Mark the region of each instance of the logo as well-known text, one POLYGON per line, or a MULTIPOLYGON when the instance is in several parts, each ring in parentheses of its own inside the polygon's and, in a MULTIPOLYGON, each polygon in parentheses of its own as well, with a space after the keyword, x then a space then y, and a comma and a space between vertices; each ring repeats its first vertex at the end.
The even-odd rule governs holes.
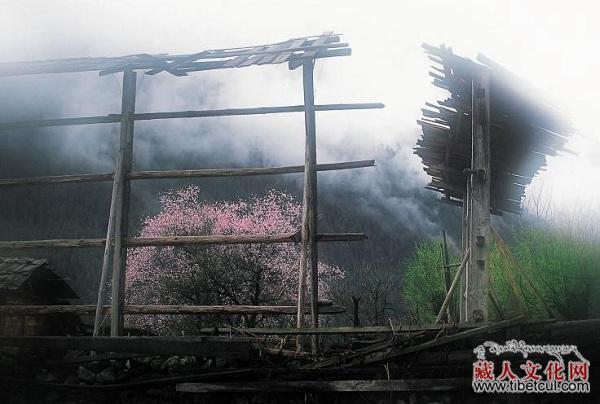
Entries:
POLYGON ((530 345, 521 340, 507 340, 503 346, 488 340, 474 349, 477 359, 473 364, 473 377, 472 386, 475 393, 590 393, 590 387, 589 378, 590 362, 583 357, 575 345, 530 345))

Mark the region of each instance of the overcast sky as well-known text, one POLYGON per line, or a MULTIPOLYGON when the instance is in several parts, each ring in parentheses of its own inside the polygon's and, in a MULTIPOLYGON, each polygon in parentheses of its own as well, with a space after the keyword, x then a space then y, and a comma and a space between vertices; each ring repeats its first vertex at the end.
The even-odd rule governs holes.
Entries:
MULTIPOLYGON (((382 101, 388 107, 383 111, 323 114, 319 116, 319 161, 335 160, 333 146, 348 137, 361 146, 353 159, 369 158, 376 145, 392 145, 400 149, 399 156, 415 175, 406 181, 423 187, 428 181, 412 151, 420 131, 416 123, 422 104, 438 97, 428 77, 428 61, 420 47, 422 42, 451 45, 455 52, 473 58, 480 51, 529 81, 572 117, 579 132, 568 145, 578 156, 564 155, 551 161, 549 167, 528 190, 528 195, 537 194, 560 210, 600 210, 600 134, 593 123, 600 112, 600 58, 597 51, 600 34, 600 5, 592 1, 315 1, 59 1, 1 1, 0 24, 0 53, 5 61, 91 56, 113 56, 136 53, 190 53, 212 48, 233 47, 281 41, 297 36, 312 35, 331 30, 343 34, 353 49, 352 57, 318 61, 316 71, 317 103, 382 101)), ((179 96, 181 90, 201 80, 209 80, 217 88, 207 105, 211 107, 248 107, 302 102, 300 72, 289 72, 285 65, 196 74, 203 78, 147 78, 142 85, 159 87, 166 97, 139 103, 145 110, 197 109, 198 105, 185 105, 191 98, 179 96)), ((301 161, 301 120, 234 118, 229 129, 240 130, 251 122, 256 142, 267 141, 280 152, 280 157, 290 163, 301 161), (262 129, 268 136, 260 138, 262 129)), ((118 112, 118 103, 77 101, 64 115, 118 112)), ((99 82, 117 88, 112 77, 99 82)))

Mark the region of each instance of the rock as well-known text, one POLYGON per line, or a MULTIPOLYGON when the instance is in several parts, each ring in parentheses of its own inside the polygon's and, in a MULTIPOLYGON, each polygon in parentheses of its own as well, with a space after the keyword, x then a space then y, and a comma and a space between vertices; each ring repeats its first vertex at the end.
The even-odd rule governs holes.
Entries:
POLYGON ((160 370, 163 363, 163 360, 160 358, 155 358, 150 362, 150 366, 152 370, 160 370))
POLYGON ((183 367, 187 367, 192 365, 196 363, 196 357, 192 356, 182 356, 180 360, 179 365, 183 367))
POLYGON ((111 367, 109 366, 104 369, 99 373, 96 376, 96 381, 97 381, 101 383, 112 383, 116 381, 116 377, 115 370, 111 367))
POLYGON ((81 380, 90 383, 94 381, 95 377, 95 373, 84 367, 80 365, 77 371, 77 377, 81 380))
POLYGON ((177 356, 174 356, 170 357, 160 365, 160 369, 163 370, 169 368, 167 369, 172 369, 178 366, 179 364, 179 357, 177 356))

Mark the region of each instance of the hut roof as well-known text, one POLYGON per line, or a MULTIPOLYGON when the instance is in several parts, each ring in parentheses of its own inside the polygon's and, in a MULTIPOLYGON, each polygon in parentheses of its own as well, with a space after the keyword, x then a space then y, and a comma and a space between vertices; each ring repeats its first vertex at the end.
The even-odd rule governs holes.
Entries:
POLYGON ((237 48, 206 50, 197 53, 180 55, 158 54, 139 54, 116 57, 92 57, 23 62, 0 63, 0 76, 98 71, 102 75, 115 73, 126 70, 145 70, 147 74, 152 75, 165 71, 176 76, 186 76, 189 72, 228 68, 236 68, 257 65, 289 63, 289 68, 294 69, 301 66, 303 62, 319 58, 323 58, 350 55, 351 51, 347 43, 340 42, 340 36, 330 31, 316 36, 309 36, 290 39, 282 42, 237 48))
POLYGON ((424 49, 434 63, 430 74, 433 78, 433 84, 448 91, 450 98, 426 104, 428 108, 422 108, 423 118, 417 121, 422 128, 422 133, 414 152, 421 157, 425 170, 432 178, 427 188, 442 193, 445 200, 454 201, 462 200, 466 184, 465 169, 471 168, 471 123, 472 77, 477 70, 485 69, 490 72, 490 140, 491 162, 491 212, 519 212, 526 187, 539 172, 544 170, 547 156, 553 156, 567 150, 565 145, 572 131, 571 123, 557 110, 537 97, 522 80, 485 56, 479 54, 477 62, 454 54, 450 48, 433 46, 424 44, 424 49))
POLYGON ((18 293, 27 290, 41 297, 52 298, 78 298, 76 292, 59 276, 49 268, 48 261, 44 259, 22 258, 6 258, 0 257, 0 291, 18 293), (44 283, 47 282, 52 282, 51 287, 44 283))

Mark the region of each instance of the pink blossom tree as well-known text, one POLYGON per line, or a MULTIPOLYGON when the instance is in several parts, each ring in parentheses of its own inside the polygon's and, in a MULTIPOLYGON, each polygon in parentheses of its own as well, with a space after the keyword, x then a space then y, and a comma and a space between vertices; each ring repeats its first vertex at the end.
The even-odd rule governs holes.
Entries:
MULTIPOLYGON (((294 304, 297 294, 299 254, 298 247, 290 243, 280 244, 227 245, 210 245, 163 247, 146 247, 129 250, 127 260, 127 301, 131 304, 194 304, 199 305, 230 304, 268 305, 273 304, 294 304)), ((226 235, 295 233, 299 228, 302 208, 289 194, 278 191, 270 191, 265 196, 231 202, 208 202, 200 200, 200 188, 192 186, 165 193, 160 197, 161 209, 159 213, 144 220, 139 237, 151 237, 185 235, 226 235)), ((128 326, 146 329, 160 333, 192 333, 199 327, 223 324, 253 326, 266 321, 275 322, 282 319, 268 318, 258 315, 197 317, 193 316, 131 316, 127 318, 128 326)), ((320 281, 319 286, 320 299, 325 299, 329 296, 331 282, 344 276, 343 272, 337 267, 319 262, 320 281)))

